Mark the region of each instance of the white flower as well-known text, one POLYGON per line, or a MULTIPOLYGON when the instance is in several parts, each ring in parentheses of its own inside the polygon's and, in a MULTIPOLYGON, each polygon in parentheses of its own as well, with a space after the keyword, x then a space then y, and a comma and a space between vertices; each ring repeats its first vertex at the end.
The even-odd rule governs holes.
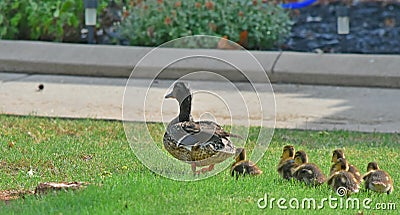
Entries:
POLYGON ((30 169, 28 172, 28 176, 31 177, 33 176, 34 172, 31 166, 30 169))

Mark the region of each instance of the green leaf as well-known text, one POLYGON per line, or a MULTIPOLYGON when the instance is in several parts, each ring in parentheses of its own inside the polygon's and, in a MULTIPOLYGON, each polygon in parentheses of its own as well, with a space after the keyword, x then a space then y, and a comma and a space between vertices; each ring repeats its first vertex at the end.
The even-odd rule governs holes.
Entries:
POLYGON ((62 5, 60 10, 62 14, 63 13, 67 11, 71 11, 69 10, 73 7, 74 3, 72 0, 69 0, 65 1, 62 5))
POLYGON ((60 14, 60 10, 57 8, 53 14, 53 17, 58 18, 60 14))
POLYGON ((7 33, 7 28, 5 27, 1 27, 0 30, 0 38, 3 38, 7 33))
POLYGON ((11 8, 13 9, 17 9, 19 7, 20 3, 19 1, 14 1, 12 4, 11 8))
POLYGON ((10 20, 11 26, 18 26, 19 22, 21 18, 21 13, 18 13, 10 20))

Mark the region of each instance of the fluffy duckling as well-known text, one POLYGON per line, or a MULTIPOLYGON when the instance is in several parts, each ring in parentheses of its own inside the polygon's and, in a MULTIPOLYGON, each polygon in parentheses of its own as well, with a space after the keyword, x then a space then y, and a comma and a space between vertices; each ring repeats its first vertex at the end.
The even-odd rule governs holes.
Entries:
POLYGON ((348 171, 349 167, 349 165, 346 159, 344 158, 339 158, 335 163, 333 166, 333 174, 328 178, 327 183, 330 186, 339 194, 339 192, 343 192, 343 190, 339 190, 339 188, 343 187, 347 190, 345 194, 349 195, 352 193, 357 193, 359 190, 359 185, 358 181, 352 173, 348 171))
POLYGON ((293 177, 291 172, 294 167, 296 166, 294 160, 294 153, 295 151, 294 146, 288 145, 286 146, 284 146, 282 155, 279 163, 277 169, 279 175, 285 179, 290 179, 293 177))
POLYGON ((249 175, 253 175, 253 176, 262 174, 262 170, 253 162, 246 159, 246 152, 244 148, 237 148, 236 151, 236 162, 232 165, 231 170, 231 175, 232 177, 236 175, 236 180, 238 179, 240 175, 244 176, 248 174, 249 175))
POLYGON ((292 172, 293 177, 300 181, 304 181, 306 185, 312 186, 316 186, 320 185, 324 183, 326 179, 325 175, 322 172, 320 168, 316 165, 312 163, 308 163, 308 157, 306 153, 301 150, 296 152, 294 159, 295 160, 295 164, 299 165, 299 166, 293 169, 292 172))
MULTIPOLYGON (((335 169, 335 165, 339 158, 345 158, 345 156, 343 150, 339 149, 337 149, 333 151, 332 158, 331 162, 333 163, 330 170, 330 175, 334 174, 336 172, 335 169)), ((347 171, 348 171, 353 174, 359 185, 362 181, 362 178, 360 173, 359 171, 354 165, 348 164, 349 167, 347 171)))
POLYGON ((385 193, 390 194, 393 190, 393 182, 389 174, 385 171, 380 169, 377 163, 375 162, 369 162, 367 168, 367 173, 362 177, 365 181, 365 188, 371 190, 376 191, 374 192, 385 193))

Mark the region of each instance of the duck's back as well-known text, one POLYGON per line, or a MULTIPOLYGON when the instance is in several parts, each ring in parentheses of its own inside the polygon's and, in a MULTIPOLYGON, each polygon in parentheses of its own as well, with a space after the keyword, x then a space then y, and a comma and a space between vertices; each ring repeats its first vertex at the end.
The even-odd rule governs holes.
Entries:
POLYGON ((307 163, 301 165, 295 169, 292 176, 301 181, 303 181, 308 185, 315 186, 320 185, 324 183, 326 179, 325 176, 319 168, 318 166, 312 163, 307 163))
POLYGON ((353 174, 347 171, 343 170, 338 172, 337 172, 332 175, 331 176, 328 180, 327 183, 336 191, 341 187, 343 187, 347 189, 350 193, 353 192, 358 192, 359 188, 358 181, 355 179, 353 174))
POLYGON ((374 191, 383 193, 387 192, 389 193, 391 192, 393 188, 392 185, 392 181, 389 175, 385 171, 381 170, 374 170, 367 174, 365 178, 365 183, 366 189, 369 189, 374 191))
POLYGON ((167 151, 168 151, 177 159, 185 161, 200 161, 204 160, 203 164, 198 165, 206 165, 210 162, 220 162, 235 154, 235 148, 221 127, 216 123, 209 121, 201 121, 199 122, 189 121, 184 122, 170 123, 164 136, 164 145, 167 151), (208 161, 209 158, 213 160, 208 161))

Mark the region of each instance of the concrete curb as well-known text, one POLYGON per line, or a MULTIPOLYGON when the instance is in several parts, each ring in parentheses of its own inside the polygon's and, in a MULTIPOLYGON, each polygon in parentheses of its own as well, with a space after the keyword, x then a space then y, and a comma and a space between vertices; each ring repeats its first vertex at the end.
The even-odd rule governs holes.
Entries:
MULTIPOLYGON (((116 77, 129 77, 134 67, 153 48, 143 47, 136 47, 93 45, 57 43, 0 40, 0 71, 42 74, 53 74, 116 77)), ((250 51, 260 63, 269 76, 271 82, 280 83, 314 84, 352 86, 400 88, 400 55, 368 55, 346 54, 323 54, 288 52, 272 52, 250 51)), ((136 67, 142 72, 136 73, 135 77, 142 78, 154 78, 158 72, 156 68, 161 68, 173 60, 177 60, 185 56, 198 55, 214 56, 232 63, 242 65, 238 67, 243 70, 251 81, 258 82, 265 82, 266 78, 260 71, 259 65, 253 63, 245 51, 177 49, 166 48, 154 54, 152 61, 142 61, 141 67, 136 67)), ((205 62, 196 60, 196 62, 184 61, 158 76, 162 79, 176 79, 193 71, 208 70, 224 76, 233 81, 246 81, 246 77, 237 74, 237 70, 219 62, 205 60, 205 62)), ((207 80, 218 80, 216 76, 204 75, 194 76, 188 78, 207 80)))

